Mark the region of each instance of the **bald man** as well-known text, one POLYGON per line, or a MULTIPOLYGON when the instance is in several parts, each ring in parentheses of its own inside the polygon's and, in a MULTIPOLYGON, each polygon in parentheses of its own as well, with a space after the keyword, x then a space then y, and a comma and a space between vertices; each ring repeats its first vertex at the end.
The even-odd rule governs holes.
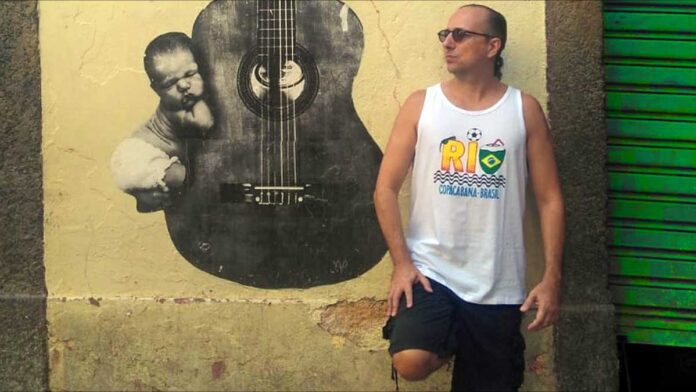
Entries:
POLYGON ((467 5, 456 10, 445 28, 437 33, 451 79, 412 94, 406 101, 397 117, 382 161, 374 197, 378 218, 394 263, 388 298, 388 322, 384 329, 395 371, 406 380, 422 380, 454 357, 452 390, 476 390, 515 391, 522 385, 524 369, 524 340, 520 331, 522 314, 536 307, 536 316, 527 329, 536 331, 553 324, 558 318, 564 224, 563 203, 549 129, 539 102, 533 97, 501 82, 503 61, 501 54, 506 44, 507 28, 505 18, 493 9, 478 5, 467 5), (525 287, 525 254, 522 225, 528 176, 533 188, 539 211, 544 248, 545 272, 542 281, 527 294, 525 287), (412 168, 410 216, 406 231, 402 229, 397 197, 407 173, 412 168))

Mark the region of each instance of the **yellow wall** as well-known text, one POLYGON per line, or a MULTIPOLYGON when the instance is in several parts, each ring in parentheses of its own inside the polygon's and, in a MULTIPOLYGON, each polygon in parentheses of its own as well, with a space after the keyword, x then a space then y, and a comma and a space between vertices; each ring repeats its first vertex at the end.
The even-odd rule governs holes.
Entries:
MULTIPOLYGON (((50 336, 50 384, 52 389, 100 389, 123 390, 163 389, 391 389, 388 356, 379 335, 390 266, 388 257, 363 276, 343 283, 303 290, 265 290, 247 287, 199 271, 180 256, 170 241, 162 213, 137 214, 132 198, 115 189, 107 163, 115 146, 151 114, 158 102, 142 69, 142 53, 149 40, 166 31, 190 32, 195 18, 208 2, 64 1, 40 3, 45 211, 45 256, 50 336)), ((349 1, 364 26, 365 49, 353 92, 357 112, 381 148, 385 146, 394 117, 408 93, 446 78, 436 34, 460 2, 383 2, 349 1)), ((505 53, 504 80, 546 101, 544 2, 485 2, 508 16, 510 38, 505 53)), ((528 335, 526 388, 553 388, 550 351, 551 333, 528 335)), ((530 281, 538 280, 540 268, 538 231, 530 229, 530 281)), ((401 385, 405 388, 448 389, 446 369, 422 384, 401 385)))

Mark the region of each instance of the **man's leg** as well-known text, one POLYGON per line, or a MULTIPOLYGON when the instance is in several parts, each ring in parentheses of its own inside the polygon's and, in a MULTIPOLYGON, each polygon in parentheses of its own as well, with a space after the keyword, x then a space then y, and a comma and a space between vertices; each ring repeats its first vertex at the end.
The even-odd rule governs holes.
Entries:
POLYGON ((448 358, 441 358, 435 353, 430 351, 417 349, 408 349, 395 353, 392 358, 394 367, 400 376, 409 381, 417 381, 425 379, 433 372, 438 369, 450 359, 448 358))
POLYGON ((452 391, 517 391, 522 383, 524 370, 524 340, 520 332, 521 316, 519 309, 520 305, 480 305, 462 302, 457 317, 459 321, 460 328, 457 333, 458 346, 453 371, 452 391))
POLYGON ((389 351, 393 358, 393 365, 399 375, 410 381, 421 380, 446 363, 455 350, 452 329, 456 308, 456 304, 450 291, 442 285, 430 279, 433 293, 426 292, 420 284, 413 285, 413 306, 408 310, 405 305, 405 297, 402 296, 400 306, 396 316, 389 319, 385 328, 385 338, 390 339, 389 351))

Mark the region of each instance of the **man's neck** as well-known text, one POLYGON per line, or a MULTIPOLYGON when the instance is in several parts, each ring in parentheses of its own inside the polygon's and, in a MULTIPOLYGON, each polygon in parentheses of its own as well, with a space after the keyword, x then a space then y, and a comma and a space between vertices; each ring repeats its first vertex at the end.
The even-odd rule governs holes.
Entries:
POLYGON ((469 74, 467 75, 456 75, 451 79, 446 81, 442 84, 445 95, 456 105, 465 109, 472 110, 479 110, 484 109, 492 105, 500 99, 505 92, 507 86, 493 76, 485 76, 469 74))

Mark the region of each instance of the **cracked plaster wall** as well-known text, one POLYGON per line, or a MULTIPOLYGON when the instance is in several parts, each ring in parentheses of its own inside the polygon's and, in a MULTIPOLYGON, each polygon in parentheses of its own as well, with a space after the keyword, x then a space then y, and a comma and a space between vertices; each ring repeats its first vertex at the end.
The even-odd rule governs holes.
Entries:
MULTIPOLYGON (((392 389, 386 344, 380 338, 384 300, 391 268, 388 257, 361 277, 338 284, 303 290, 264 290, 242 286, 203 273, 184 260, 173 247, 161 213, 137 214, 132 198, 116 190, 107 167, 112 148, 150 115, 158 103, 141 68, 141 51, 154 36, 167 31, 190 32, 195 18, 207 2, 186 2, 42 2, 40 6, 45 212, 45 259, 48 302, 50 385, 53 390, 273 389, 392 389)), ((357 111, 376 142, 384 148, 398 107, 412 91, 446 78, 436 34, 460 2, 383 2, 349 1, 364 26, 365 50, 352 93, 357 111)), ((546 102, 544 2, 486 2, 508 16, 510 36, 505 55, 504 79, 546 102)), ((555 384, 551 330, 528 336, 526 390, 553 389, 555 384)), ((530 258, 529 284, 540 278, 541 266, 538 231, 532 228, 536 220, 533 212, 526 224, 530 258)), ((400 383, 403 389, 449 390, 446 368, 424 383, 400 383)))

